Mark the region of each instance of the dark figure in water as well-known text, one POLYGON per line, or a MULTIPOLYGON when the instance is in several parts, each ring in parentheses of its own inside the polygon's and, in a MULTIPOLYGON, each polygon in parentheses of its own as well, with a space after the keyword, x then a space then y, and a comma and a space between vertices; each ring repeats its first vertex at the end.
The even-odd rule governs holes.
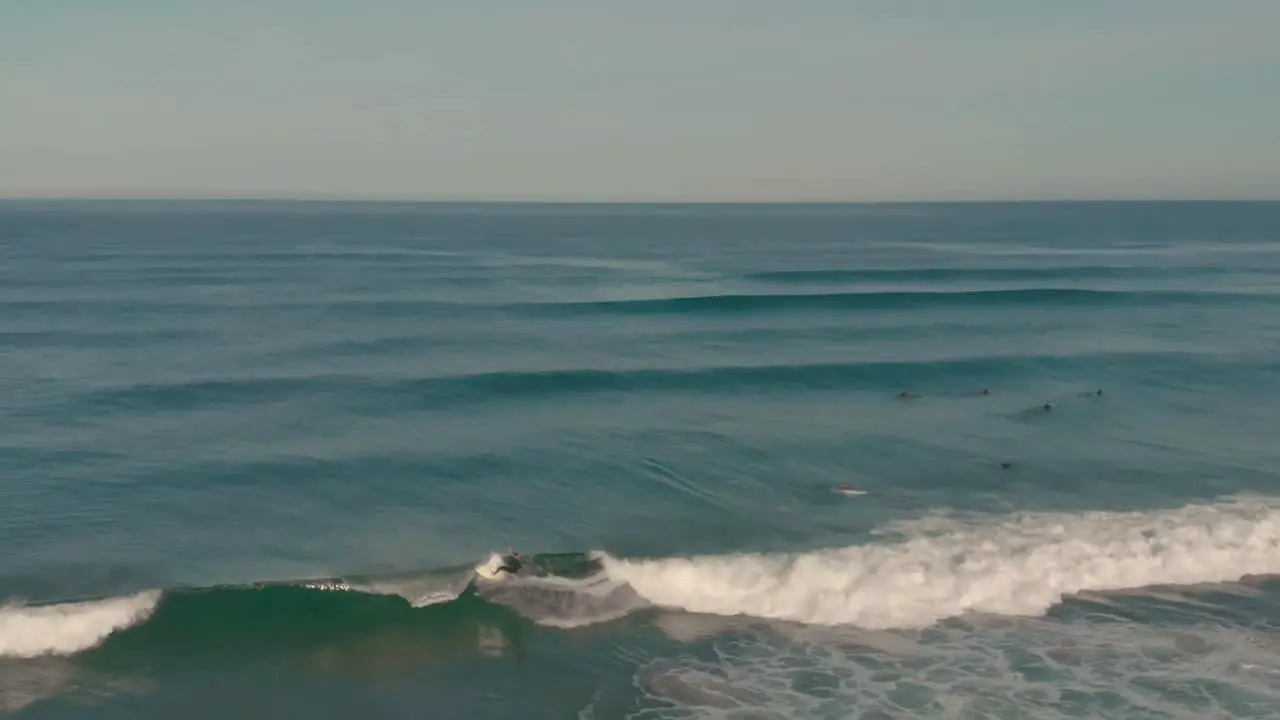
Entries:
POLYGON ((1002 462, 1000 466, 1002 470, 1004 470, 1011 469, 1014 465, 1010 462, 1002 462))
POLYGON ((524 558, 519 552, 509 548, 509 554, 503 558, 503 564, 495 570, 495 574, 499 572, 506 572, 511 575, 517 574, 523 566, 524 562, 524 558))
POLYGON ((1045 402, 1041 407, 1042 410, 1046 412, 1053 410, 1053 404, 1049 402, 1045 402))
POLYGON ((981 394, 985 396, 993 394, 992 393, 992 391, 988 388, 984 388, 981 394))
POLYGON ((899 393, 898 398, 902 400, 909 400, 914 399, 920 396, 905 390, 899 393))

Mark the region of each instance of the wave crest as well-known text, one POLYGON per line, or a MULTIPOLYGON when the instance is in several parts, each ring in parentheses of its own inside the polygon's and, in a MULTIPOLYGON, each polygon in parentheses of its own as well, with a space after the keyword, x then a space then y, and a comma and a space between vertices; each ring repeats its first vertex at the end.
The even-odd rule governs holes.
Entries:
POLYGON ((950 308, 980 307, 987 308, 1056 306, 1097 307, 1248 302, 1262 297, 1239 291, 1228 292, 1142 289, 1095 289, 1069 287, 1040 287, 933 290, 902 290, 870 289, 815 292, 730 293, 649 298, 527 303, 511 306, 516 311, 536 314, 717 315, 827 310, 842 311, 886 311, 941 307, 950 308))
POLYGON ((30 658, 45 655, 68 655, 94 647, 113 633, 140 623, 150 617, 160 598, 159 592, 149 591, 130 596, 91 601, 34 606, 8 605, 0 607, 0 657, 30 658))

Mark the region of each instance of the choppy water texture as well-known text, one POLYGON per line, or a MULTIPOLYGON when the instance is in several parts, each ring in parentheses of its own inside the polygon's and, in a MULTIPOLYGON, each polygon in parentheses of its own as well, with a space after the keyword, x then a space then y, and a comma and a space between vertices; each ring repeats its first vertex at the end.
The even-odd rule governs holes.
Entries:
POLYGON ((1276 718, 1280 705, 1280 237, 1280 204, 1069 204, 740 207, 220 203, 0 203, 0 601, 0 710, 24 717, 963 718, 1276 718), (506 583, 472 583, 472 568, 511 545, 532 556, 526 578, 506 583))

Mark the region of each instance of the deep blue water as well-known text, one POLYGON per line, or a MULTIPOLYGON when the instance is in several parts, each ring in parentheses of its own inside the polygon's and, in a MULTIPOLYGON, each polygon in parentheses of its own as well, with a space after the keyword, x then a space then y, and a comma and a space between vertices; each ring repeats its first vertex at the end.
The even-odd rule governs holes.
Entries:
POLYGON ((6 202, 0 203, 0 476, 0 709, 25 717, 862 717, 1276 717, 1280 706, 1280 409, 1280 203, 1120 203, 774 206, 603 206, 228 202, 6 202), (533 557, 520 580, 473 583, 473 568, 512 545, 533 557))

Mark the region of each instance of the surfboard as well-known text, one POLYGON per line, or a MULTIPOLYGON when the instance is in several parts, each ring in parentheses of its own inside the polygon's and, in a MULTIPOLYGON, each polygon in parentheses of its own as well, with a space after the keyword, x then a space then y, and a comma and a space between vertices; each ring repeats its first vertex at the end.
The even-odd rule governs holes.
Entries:
POLYGON ((485 563, 475 566, 474 571, 476 577, 488 581, 493 581, 504 580, 511 577, 510 573, 504 571, 500 571, 504 564, 504 560, 499 554, 493 554, 485 563))

